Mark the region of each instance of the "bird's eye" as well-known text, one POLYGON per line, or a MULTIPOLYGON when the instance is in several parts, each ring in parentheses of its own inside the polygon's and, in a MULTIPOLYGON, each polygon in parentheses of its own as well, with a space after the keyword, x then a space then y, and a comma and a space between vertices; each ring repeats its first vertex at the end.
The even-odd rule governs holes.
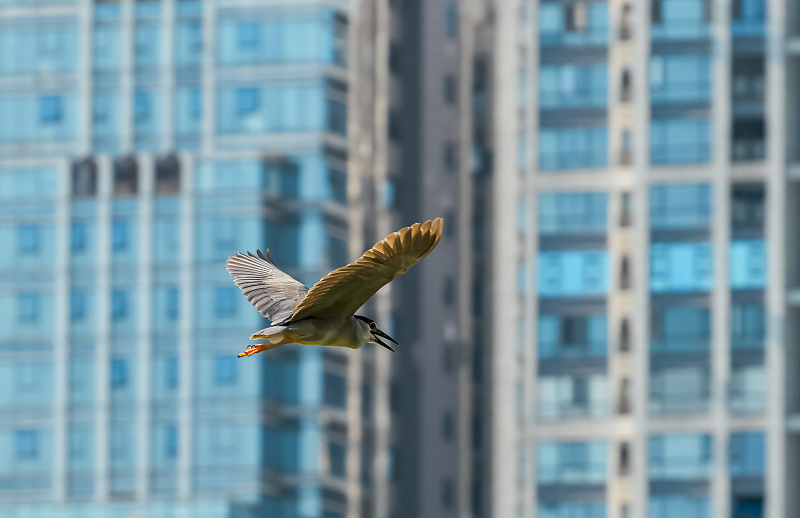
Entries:
POLYGON ((370 323, 370 329, 374 330, 378 328, 377 327, 375 323, 373 322, 374 323, 370 323))

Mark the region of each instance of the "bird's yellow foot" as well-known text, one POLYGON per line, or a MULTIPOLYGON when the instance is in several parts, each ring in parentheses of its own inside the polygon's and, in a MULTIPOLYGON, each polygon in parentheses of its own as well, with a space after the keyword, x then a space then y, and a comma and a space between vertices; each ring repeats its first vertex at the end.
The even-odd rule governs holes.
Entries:
POLYGON ((238 354, 239 358, 247 356, 251 356, 258 353, 262 352, 265 348, 262 344, 250 344, 244 352, 238 354))

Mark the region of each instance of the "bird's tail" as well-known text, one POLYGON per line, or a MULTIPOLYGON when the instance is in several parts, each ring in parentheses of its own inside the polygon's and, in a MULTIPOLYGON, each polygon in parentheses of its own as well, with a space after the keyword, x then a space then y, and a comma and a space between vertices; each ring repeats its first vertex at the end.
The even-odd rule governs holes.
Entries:
POLYGON ((249 356, 274 348, 292 341, 288 335, 286 326, 273 326, 262 330, 254 334, 249 338, 252 340, 267 340, 267 344, 252 344, 247 347, 246 351, 239 354, 238 357, 249 356))

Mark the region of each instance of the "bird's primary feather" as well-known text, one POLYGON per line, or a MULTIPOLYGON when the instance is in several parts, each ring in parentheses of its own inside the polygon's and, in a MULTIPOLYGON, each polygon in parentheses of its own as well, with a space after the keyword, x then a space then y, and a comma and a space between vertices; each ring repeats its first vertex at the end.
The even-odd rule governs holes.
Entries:
POLYGON ((282 323, 294 322, 307 318, 333 318, 351 316, 382 287, 401 275, 432 251, 441 238, 443 226, 442 217, 435 220, 417 223, 391 234, 368 250, 356 261, 331 272, 314 285, 294 309, 290 317, 282 323))
POLYGON ((273 264, 268 249, 265 256, 259 249, 256 256, 249 252, 246 254, 238 253, 234 256, 230 256, 226 262, 226 269, 234 278, 235 283, 251 303, 258 309, 261 314, 272 322, 277 323, 287 319, 291 316, 294 309, 303 299, 309 290, 301 283, 279 269, 273 264))

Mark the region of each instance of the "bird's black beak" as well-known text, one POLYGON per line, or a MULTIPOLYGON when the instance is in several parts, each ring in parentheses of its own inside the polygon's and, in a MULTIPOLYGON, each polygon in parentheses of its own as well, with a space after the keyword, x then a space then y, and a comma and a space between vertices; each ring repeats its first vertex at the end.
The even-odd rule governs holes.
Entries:
POLYGON ((396 352, 392 347, 382 341, 379 337, 383 337, 396 344, 399 345, 398 342, 391 337, 389 335, 378 329, 377 329, 372 332, 374 339, 378 344, 391 351, 396 352))

